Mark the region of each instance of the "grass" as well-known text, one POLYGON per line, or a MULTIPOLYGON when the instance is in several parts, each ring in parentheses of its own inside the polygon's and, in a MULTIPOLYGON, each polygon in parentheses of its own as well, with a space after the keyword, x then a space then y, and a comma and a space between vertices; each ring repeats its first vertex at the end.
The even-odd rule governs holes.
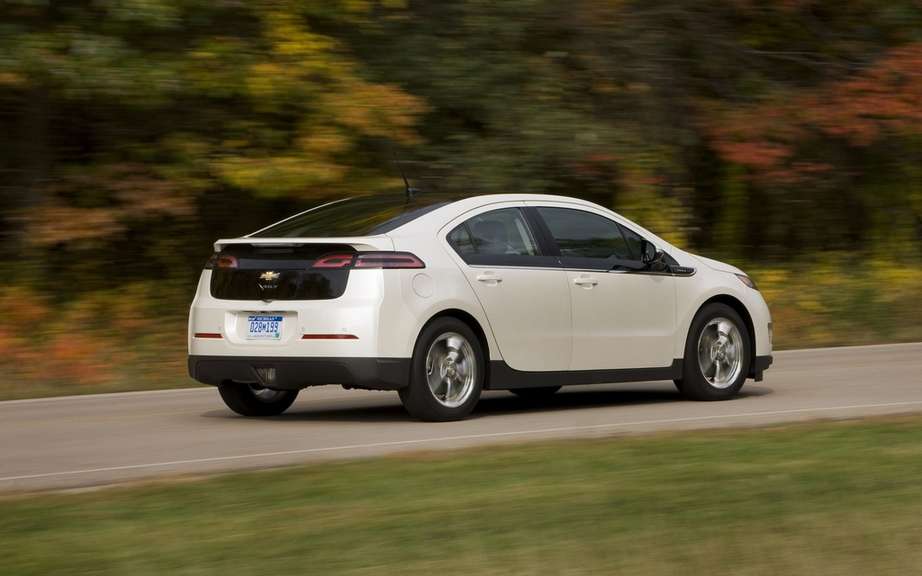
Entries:
POLYGON ((703 432, 536 444, 309 466, 220 476, 199 481, 160 483, 73 494, 10 496, 0 499, 0 574, 402 574, 833 574, 916 574, 922 566, 922 416, 874 421, 825 423, 759 430, 703 432))
POLYGON ((179 389, 198 386, 208 387, 189 378, 174 374, 172 378, 141 377, 135 378, 128 376, 102 382, 89 384, 74 384, 44 380, 29 382, 24 382, 16 379, 0 383, 0 401, 65 396, 71 396, 156 390, 179 389))

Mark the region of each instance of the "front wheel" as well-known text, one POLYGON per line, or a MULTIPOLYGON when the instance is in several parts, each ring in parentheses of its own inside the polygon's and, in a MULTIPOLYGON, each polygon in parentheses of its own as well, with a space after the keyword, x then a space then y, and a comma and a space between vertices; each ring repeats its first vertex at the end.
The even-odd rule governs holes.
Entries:
POLYGON ((225 403, 232 411, 244 416, 272 416, 281 414, 291 406, 298 394, 298 390, 274 390, 257 385, 232 382, 222 383, 218 388, 220 395, 225 403))
POLYGON ((712 303, 702 309, 692 323, 686 345, 682 379, 676 382, 677 389, 689 399, 702 401, 723 400, 731 398, 737 394, 747 378, 750 366, 751 350, 751 339, 745 324, 737 312, 725 304, 712 303))
POLYGON ((402 403, 411 416, 426 421, 449 421, 462 419, 470 413, 480 398, 486 367, 485 359, 479 340, 467 324, 455 318, 446 317, 437 319, 424 328, 417 341, 411 364, 411 373, 409 385, 399 391, 402 403))

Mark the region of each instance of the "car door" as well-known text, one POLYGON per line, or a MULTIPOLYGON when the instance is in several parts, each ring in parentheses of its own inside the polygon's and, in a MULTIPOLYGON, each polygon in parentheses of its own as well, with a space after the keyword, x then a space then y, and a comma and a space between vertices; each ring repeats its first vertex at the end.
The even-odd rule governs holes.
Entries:
POLYGON ((523 371, 566 371, 570 365, 571 347, 570 337, 571 321, 570 293, 567 278, 556 257, 543 254, 534 231, 527 219, 520 203, 498 207, 482 208, 461 218, 449 225, 445 239, 463 261, 460 265, 484 310, 503 359, 512 368, 523 371))
POLYGON ((641 239, 637 234, 602 213, 571 205, 545 205, 533 207, 553 242, 566 272, 571 297, 572 339, 571 370, 619 369, 665 367, 672 364, 674 335, 676 328, 675 280, 671 275, 644 270, 640 262, 639 246, 641 239))

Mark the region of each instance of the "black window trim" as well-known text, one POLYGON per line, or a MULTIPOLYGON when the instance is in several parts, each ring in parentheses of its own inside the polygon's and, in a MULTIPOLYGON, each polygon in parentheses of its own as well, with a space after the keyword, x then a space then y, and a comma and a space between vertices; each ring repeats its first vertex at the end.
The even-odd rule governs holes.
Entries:
POLYGON ((522 208, 526 221, 532 229, 540 250, 542 254, 555 257, 560 258, 561 254, 559 248, 554 240, 549 228, 535 206, 526 206, 522 208))

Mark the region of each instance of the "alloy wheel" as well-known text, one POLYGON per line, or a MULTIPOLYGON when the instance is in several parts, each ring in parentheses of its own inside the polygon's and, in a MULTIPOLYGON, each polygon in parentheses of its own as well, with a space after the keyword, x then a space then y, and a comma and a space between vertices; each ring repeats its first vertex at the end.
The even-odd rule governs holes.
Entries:
POLYGON ((464 336, 454 332, 441 334, 431 345, 426 356, 426 376, 430 392, 437 402, 448 408, 455 408, 464 404, 470 397, 475 387, 478 365, 472 346, 464 336))
POLYGON ((703 376, 710 386, 720 389, 730 388, 738 378, 743 366, 744 347, 741 332, 735 324, 726 318, 719 317, 713 319, 705 325, 700 334, 697 348, 699 366, 703 376))

